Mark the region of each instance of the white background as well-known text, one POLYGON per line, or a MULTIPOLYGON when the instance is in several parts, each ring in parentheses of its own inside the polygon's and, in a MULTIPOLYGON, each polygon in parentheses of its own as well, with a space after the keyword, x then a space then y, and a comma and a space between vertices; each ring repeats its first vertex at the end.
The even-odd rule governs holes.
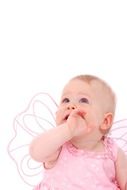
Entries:
POLYGON ((10 189, 27 190, 32 188, 23 183, 18 174, 14 164, 7 154, 7 145, 13 133, 12 125, 15 115, 25 109, 32 96, 39 92, 48 92, 58 101, 61 90, 68 79, 76 75, 85 73, 98 75, 107 81, 113 88, 117 95, 118 101, 115 120, 127 118, 127 73, 126 69, 127 59, 127 6, 126 1, 109 0, 105 1, 101 0, 100 1, 70 0, 59 1, 53 0, 37 1, 29 0, 2 0, 0 3, 0 130, 1 128, 0 137, 0 187, 4 189, 10 189))

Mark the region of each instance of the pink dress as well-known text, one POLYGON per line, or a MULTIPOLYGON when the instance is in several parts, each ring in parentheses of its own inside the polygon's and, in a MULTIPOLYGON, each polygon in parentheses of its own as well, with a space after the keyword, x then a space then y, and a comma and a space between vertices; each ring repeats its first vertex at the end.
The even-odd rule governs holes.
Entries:
POLYGON ((34 190, 119 190, 119 188, 115 178, 115 165, 114 165, 117 155, 117 147, 115 143, 110 138, 106 138, 102 141, 104 142, 105 151, 103 152, 95 153, 90 151, 86 151, 79 149, 75 147, 69 142, 68 142, 63 145, 61 153, 58 160, 56 164, 53 168, 49 169, 45 169, 45 172, 43 180, 38 186, 36 186, 34 190))

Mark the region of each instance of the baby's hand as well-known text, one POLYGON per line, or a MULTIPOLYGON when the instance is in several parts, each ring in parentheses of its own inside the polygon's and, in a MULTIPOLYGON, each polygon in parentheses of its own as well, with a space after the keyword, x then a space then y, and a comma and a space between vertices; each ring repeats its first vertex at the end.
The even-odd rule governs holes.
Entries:
POLYGON ((79 136, 88 132, 87 127, 86 121, 85 118, 86 113, 82 110, 76 109, 72 111, 67 120, 67 125, 71 133, 72 137, 77 136, 79 136))

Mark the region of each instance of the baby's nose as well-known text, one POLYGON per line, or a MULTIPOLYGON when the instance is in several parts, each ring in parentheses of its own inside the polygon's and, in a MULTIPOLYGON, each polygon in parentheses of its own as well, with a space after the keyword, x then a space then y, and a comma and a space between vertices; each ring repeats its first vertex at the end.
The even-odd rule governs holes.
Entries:
POLYGON ((68 105, 67 108, 69 110, 73 110, 77 108, 76 105, 68 105))

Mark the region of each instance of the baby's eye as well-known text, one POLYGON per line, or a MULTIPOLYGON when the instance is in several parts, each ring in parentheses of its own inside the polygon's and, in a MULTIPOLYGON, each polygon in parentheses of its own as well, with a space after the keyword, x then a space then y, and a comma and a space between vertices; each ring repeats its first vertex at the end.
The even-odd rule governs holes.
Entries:
POLYGON ((78 101, 81 103, 85 103, 89 104, 89 100, 86 98, 82 98, 78 101))
POLYGON ((70 100, 68 98, 64 98, 62 101, 62 103, 68 103, 70 100))

